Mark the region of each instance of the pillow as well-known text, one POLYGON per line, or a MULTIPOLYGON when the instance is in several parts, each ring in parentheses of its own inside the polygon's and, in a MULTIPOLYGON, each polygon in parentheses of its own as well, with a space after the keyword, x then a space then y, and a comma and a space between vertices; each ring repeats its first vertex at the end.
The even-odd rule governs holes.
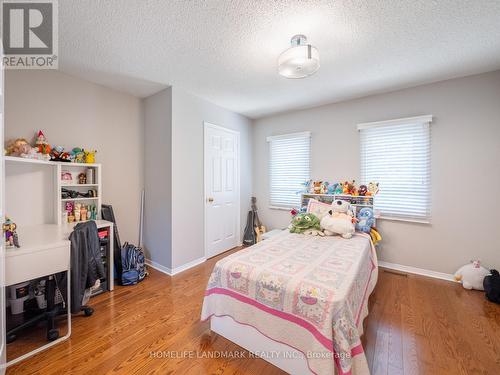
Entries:
POLYGON ((312 198, 308 200, 307 213, 311 213, 315 215, 320 220, 329 213, 327 212, 332 209, 331 204, 321 202, 312 198))

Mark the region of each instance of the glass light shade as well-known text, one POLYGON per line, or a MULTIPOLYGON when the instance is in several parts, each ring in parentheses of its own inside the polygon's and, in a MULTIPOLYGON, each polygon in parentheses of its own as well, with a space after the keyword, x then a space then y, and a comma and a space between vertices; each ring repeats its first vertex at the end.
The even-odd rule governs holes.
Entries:
POLYGON ((279 74, 287 78, 303 78, 311 75, 317 71, 320 67, 318 50, 314 46, 302 44, 294 46, 284 51, 278 58, 278 70, 279 74))

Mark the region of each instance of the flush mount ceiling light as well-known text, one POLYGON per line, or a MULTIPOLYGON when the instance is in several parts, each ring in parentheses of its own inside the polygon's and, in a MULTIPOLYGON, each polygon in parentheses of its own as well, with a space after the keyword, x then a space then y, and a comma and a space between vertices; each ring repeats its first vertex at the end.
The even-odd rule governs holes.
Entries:
POLYGON ((313 46, 307 43, 307 38, 303 35, 294 35, 291 40, 291 47, 279 55, 278 62, 278 70, 279 74, 287 78, 303 78, 313 74, 320 68, 318 50, 313 46))

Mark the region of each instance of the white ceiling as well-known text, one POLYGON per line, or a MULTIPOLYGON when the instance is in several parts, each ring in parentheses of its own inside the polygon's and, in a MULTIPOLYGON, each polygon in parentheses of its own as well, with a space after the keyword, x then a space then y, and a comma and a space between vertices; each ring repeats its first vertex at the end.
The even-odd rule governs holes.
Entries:
POLYGON ((450 78, 500 69, 500 0, 380 0, 326 1, 226 0, 119 0, 115 1, 83 0, 59 0, 59 66, 62 71, 142 97, 155 93, 167 85, 178 86, 223 107, 254 118, 292 109, 303 108, 450 78), (298 33, 304 34, 320 51, 321 68, 314 76, 300 80, 287 80, 276 73, 276 61, 279 53, 288 47, 290 37, 298 33))

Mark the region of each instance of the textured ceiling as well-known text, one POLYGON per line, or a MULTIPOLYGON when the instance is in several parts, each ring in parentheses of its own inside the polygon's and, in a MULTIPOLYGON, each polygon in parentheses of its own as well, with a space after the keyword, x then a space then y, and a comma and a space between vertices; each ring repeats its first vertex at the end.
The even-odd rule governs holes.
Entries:
POLYGON ((313 1, 223 0, 190 1, 186 0, 59 0, 59 66, 62 71, 142 97, 149 95, 168 85, 177 86, 219 105, 254 118, 278 112, 322 104, 500 68, 500 0, 391 0, 313 1), (300 80, 290 80, 280 77, 275 70, 278 54, 288 47, 290 36, 299 33, 305 34, 311 43, 319 49, 321 68, 314 76, 300 80))

